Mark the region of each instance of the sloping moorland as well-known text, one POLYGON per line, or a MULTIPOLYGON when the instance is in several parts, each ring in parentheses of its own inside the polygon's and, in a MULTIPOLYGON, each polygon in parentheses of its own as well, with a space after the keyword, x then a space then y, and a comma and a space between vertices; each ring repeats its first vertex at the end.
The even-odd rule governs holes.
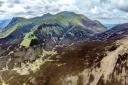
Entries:
POLYGON ((0 81, 1 85, 127 85, 128 83, 128 43, 128 24, 118 25, 109 30, 105 31, 106 30, 103 25, 96 21, 91 20, 86 17, 82 15, 69 12, 63 12, 55 15, 47 14, 42 16, 27 20, 22 18, 14 18, 7 27, 2 31, 7 35, 1 35, 0 46, 0 81), (10 24, 13 22, 15 24, 10 24), (19 27, 19 23, 21 24, 19 27), (32 23, 33 20, 33 25, 32 23))

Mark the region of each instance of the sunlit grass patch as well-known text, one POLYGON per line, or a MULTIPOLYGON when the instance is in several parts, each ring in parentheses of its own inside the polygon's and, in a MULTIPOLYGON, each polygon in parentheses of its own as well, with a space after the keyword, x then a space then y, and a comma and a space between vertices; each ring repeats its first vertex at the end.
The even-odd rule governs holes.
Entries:
POLYGON ((44 49, 42 56, 41 54, 40 58, 36 59, 35 61, 31 63, 32 62, 23 63, 22 62, 21 67, 15 67, 12 69, 21 75, 29 75, 30 73, 30 71, 34 73, 41 68, 39 67, 41 66, 47 62, 51 62, 53 60, 50 60, 51 56, 56 54, 56 52, 52 51, 45 51, 44 49), (46 59, 42 59, 43 57, 47 57, 46 56, 48 57, 46 59))

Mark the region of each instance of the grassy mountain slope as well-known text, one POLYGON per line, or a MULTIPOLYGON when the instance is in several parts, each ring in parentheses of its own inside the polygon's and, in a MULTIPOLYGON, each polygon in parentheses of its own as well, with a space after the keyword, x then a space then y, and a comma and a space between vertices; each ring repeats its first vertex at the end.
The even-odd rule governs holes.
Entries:
POLYGON ((0 43, 12 44, 20 44, 22 46, 29 47, 32 41, 36 39, 38 41, 34 41, 32 42, 46 41, 50 40, 50 38, 54 39, 51 41, 48 43, 53 42, 53 40, 55 40, 56 42, 55 38, 58 38, 57 42, 62 42, 62 40, 67 40, 62 43, 71 42, 69 41, 72 37, 72 41, 73 39, 77 40, 78 38, 82 39, 85 38, 85 39, 89 37, 90 36, 94 35, 94 34, 102 32, 106 30, 103 25, 96 21, 91 20, 86 17, 85 16, 80 14, 76 14, 72 12, 69 12, 65 11, 54 15, 47 13, 49 14, 44 14, 43 16, 27 19, 19 17, 11 19, 13 20, 9 23, 9 24, 3 31, 0 35, 0 43), (37 32, 42 32, 43 30, 44 35, 40 34, 40 37, 39 35, 37 32), (42 30, 37 29, 41 26, 43 26, 45 27, 42 27, 42 30), (29 37, 32 35, 36 37, 36 38, 29 37), (47 28, 46 26, 43 25, 47 25, 47 28), (41 36, 42 36, 44 37, 41 38, 41 36), (49 36, 50 36, 52 37, 48 37, 49 36), (61 39, 62 38, 64 39, 61 39))
POLYGON ((11 22, 9 23, 7 27, 5 27, 3 31, 0 35, 0 38, 6 38, 8 36, 17 29, 17 28, 26 24, 29 24, 29 21, 24 18, 16 17, 18 18, 13 18, 11 22))

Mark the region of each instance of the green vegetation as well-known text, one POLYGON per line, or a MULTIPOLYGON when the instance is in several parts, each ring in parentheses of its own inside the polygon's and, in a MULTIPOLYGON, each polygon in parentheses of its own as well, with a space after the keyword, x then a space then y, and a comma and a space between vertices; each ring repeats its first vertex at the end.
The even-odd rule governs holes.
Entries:
POLYGON ((48 32, 49 34, 49 30, 47 29, 43 29, 42 31, 47 34, 48 32))
POLYGON ((47 34, 50 32, 55 32, 53 33, 59 34, 60 31, 58 31, 62 29, 58 29, 54 27, 54 28, 51 29, 47 28, 42 29, 43 32, 47 34))
POLYGON ((13 22, 13 24, 6 27, 5 29, 8 29, 2 33, 1 35, 0 33, 0 38, 6 38, 8 36, 17 29, 23 26, 31 23, 31 22, 27 20, 24 20, 17 22, 14 24, 13 22))
POLYGON ((31 43, 32 38, 33 39, 36 39, 36 36, 32 33, 34 32, 30 32, 26 34, 23 40, 20 45, 25 47, 29 47, 31 43))
POLYGON ((57 23, 62 25, 63 26, 67 26, 69 23, 70 22, 75 25, 78 25, 83 26, 81 23, 81 19, 83 19, 83 17, 77 16, 76 15, 72 16, 67 16, 59 15, 55 15, 53 16, 47 17, 42 20, 42 22, 47 23, 57 23))
POLYGON ((8 30, 1 34, 0 33, 0 38, 5 38, 6 37, 14 31, 16 30, 19 25, 20 24, 16 24, 16 25, 8 30))

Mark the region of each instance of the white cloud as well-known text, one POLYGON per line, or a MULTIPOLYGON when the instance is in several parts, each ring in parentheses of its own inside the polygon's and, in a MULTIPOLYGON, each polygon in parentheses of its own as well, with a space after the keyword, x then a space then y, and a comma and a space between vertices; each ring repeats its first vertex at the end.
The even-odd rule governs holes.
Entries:
POLYGON ((114 6, 114 7, 119 9, 123 11, 127 11, 128 13, 128 0, 101 0, 101 2, 109 4, 112 6, 114 6))
POLYGON ((87 16, 92 19, 97 19, 101 21, 108 19, 112 21, 116 18, 121 22, 128 22, 127 18, 128 16, 127 11, 128 13, 128 0, 0 0, 1 5, 0 6, 0 19, 4 19, 21 16, 21 17, 25 17, 29 18, 30 17, 39 16, 49 12, 54 14, 59 12, 62 11, 72 11, 77 13, 81 13, 87 16))

